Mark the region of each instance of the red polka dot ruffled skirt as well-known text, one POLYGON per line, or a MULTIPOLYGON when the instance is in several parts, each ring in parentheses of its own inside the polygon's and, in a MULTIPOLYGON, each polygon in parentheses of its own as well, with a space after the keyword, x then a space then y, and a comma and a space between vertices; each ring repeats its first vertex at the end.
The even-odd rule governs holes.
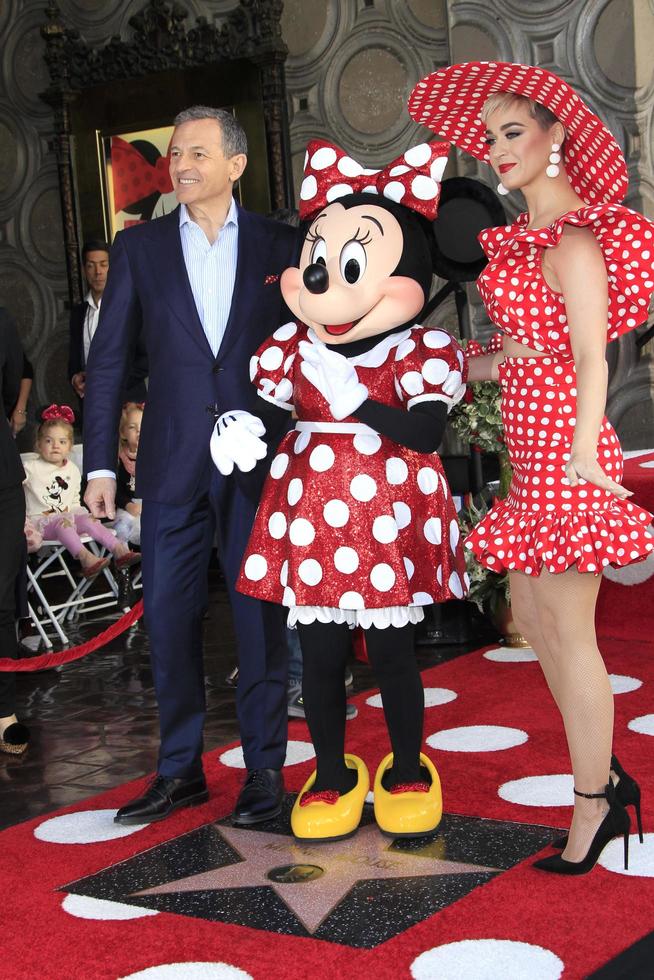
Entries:
MULTIPOLYGON (((576 402, 575 364, 552 357, 536 358, 505 358, 500 368, 504 433, 513 471, 509 495, 497 503, 464 541, 482 565, 494 571, 515 570, 538 576, 543 567, 555 574, 575 565, 579 571, 599 574, 606 565, 621 566, 643 559, 654 550, 654 536, 647 530, 653 515, 628 500, 623 501, 585 481, 571 488, 564 471, 574 433, 576 402)), ((598 443, 598 459, 606 474, 619 483, 622 477, 623 463, 619 441, 610 423, 604 418, 598 443)))

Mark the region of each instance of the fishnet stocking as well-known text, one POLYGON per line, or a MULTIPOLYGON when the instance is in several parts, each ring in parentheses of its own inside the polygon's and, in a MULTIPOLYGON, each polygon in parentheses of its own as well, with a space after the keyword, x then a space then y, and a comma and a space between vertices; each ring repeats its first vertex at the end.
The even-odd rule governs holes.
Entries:
MULTIPOLYGON (((590 574, 581 574, 573 567, 555 576, 543 569, 538 578, 515 573, 511 575, 512 607, 518 628, 522 630, 537 654, 549 687, 562 715, 570 754, 575 787, 581 792, 594 793, 602 791, 608 782, 613 729, 613 697, 607 672, 597 645, 594 624, 595 607, 601 578, 590 574)), ((563 854, 567 860, 578 861, 583 858, 607 808, 606 801, 575 797, 573 815, 568 844, 563 854)))

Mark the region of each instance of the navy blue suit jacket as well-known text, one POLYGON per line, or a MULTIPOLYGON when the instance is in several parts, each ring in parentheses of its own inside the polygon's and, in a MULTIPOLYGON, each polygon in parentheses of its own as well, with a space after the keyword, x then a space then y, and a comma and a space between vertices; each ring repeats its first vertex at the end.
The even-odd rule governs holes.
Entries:
POLYGON ((249 358, 284 319, 278 277, 295 259, 296 231, 290 227, 239 208, 238 259, 235 285, 229 318, 217 358, 213 356, 196 309, 183 258, 179 226, 179 209, 164 217, 129 229, 118 235, 111 252, 110 271, 87 367, 84 428, 84 472, 100 469, 116 470, 120 392, 127 356, 141 331, 149 363, 149 384, 138 452, 136 490, 138 497, 174 505, 184 504, 208 487, 211 470, 209 443, 214 420, 210 407, 215 405, 218 411, 252 407, 254 390, 249 379, 249 358))

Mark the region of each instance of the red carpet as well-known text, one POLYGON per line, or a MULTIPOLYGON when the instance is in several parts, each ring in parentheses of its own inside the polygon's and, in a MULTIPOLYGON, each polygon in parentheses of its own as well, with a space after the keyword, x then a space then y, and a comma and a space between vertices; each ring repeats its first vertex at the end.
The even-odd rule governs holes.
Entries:
MULTIPOLYGON (((646 560, 620 570, 609 569, 602 586, 599 598, 596 621, 599 634, 625 640, 638 639, 646 628, 644 621, 648 618, 654 627, 654 554, 646 560)), ((630 455, 625 460, 623 483, 634 493, 634 502, 654 514, 654 450, 644 450, 630 455)))
MULTIPOLYGON (((91 843, 55 843, 35 838, 34 830, 47 836, 49 818, 39 818, 6 831, 0 837, 0 863, 3 885, 3 980, 114 980, 128 976, 160 977, 274 980, 288 977, 453 978, 584 978, 654 929, 654 719, 652 701, 654 666, 651 641, 641 636, 641 643, 606 641, 604 652, 617 690, 615 747, 624 765, 642 781, 646 845, 631 838, 631 876, 599 866, 588 876, 568 880, 532 870, 530 859, 497 876, 425 920, 373 949, 353 948, 312 938, 299 938, 162 911, 149 917, 99 921, 68 913, 62 906, 67 884, 111 866, 228 814, 243 771, 221 763, 217 750, 204 759, 212 796, 209 803, 118 839, 91 843), (445 973, 437 960, 446 944, 470 941, 463 951, 478 958, 478 972, 463 966, 445 973), (496 957, 501 941, 513 941, 506 971, 484 973, 489 948, 496 957), (532 955, 547 958, 541 968, 531 966, 532 955), (182 964, 171 972, 151 969, 166 964, 182 964), (517 956, 527 955, 529 966, 517 967, 517 956)), ((496 662, 478 651, 423 673, 429 700, 440 702, 428 708, 425 735, 440 748, 427 748, 441 773, 446 812, 530 824, 566 826, 570 807, 546 804, 570 797, 566 778, 515 784, 517 780, 566 774, 568 770, 563 733, 535 662, 496 662), (546 794, 537 806, 527 805, 536 793, 546 794)), ((381 710, 358 697, 359 717, 348 725, 349 749, 361 754, 372 769, 388 749, 381 710)), ((68 808, 64 813, 114 809, 134 795, 142 780, 68 808)), ((292 722, 290 733, 293 756, 307 758, 308 731, 302 722, 292 722)), ((286 767, 288 789, 297 790, 312 767, 311 759, 286 767)), ((357 846, 356 836, 351 842, 353 861, 357 846)), ((103 826, 114 827, 108 814, 103 826)))

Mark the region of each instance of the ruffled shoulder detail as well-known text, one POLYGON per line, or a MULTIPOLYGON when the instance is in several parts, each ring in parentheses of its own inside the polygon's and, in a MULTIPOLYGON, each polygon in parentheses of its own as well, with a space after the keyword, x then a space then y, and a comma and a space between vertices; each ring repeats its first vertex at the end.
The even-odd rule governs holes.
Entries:
POLYGON ((643 323, 647 319, 649 302, 654 290, 654 224, 638 212, 617 204, 597 204, 566 213, 546 228, 530 229, 526 227, 529 217, 527 213, 520 214, 513 225, 490 229, 480 234, 479 239, 489 257, 495 256, 502 246, 509 245, 514 249, 522 242, 531 247, 554 248, 560 241, 566 226, 587 227, 592 231, 603 253, 607 270, 609 290, 609 322, 608 339, 613 340, 643 323), (489 236, 486 242, 482 239, 485 234, 489 236))
POLYGON ((509 224, 511 225, 498 226, 485 229, 478 234, 478 240, 486 256, 490 259, 494 257, 501 247, 507 242, 513 240, 517 230, 517 224, 509 224))

